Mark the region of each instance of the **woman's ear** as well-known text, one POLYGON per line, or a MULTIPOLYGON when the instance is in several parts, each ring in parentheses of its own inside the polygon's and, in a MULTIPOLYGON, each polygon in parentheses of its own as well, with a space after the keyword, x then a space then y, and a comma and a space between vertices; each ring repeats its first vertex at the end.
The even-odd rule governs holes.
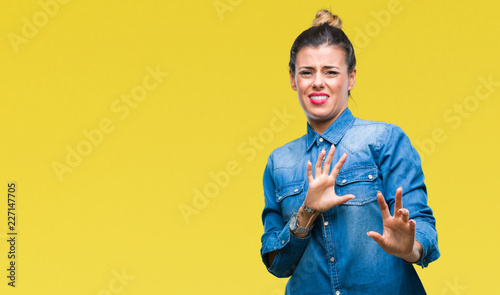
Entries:
POLYGON ((349 76, 349 79, 348 90, 352 90, 354 88, 356 77, 356 70, 357 72, 356 67, 349 76))
POLYGON ((295 74, 290 70, 289 69, 290 80, 291 88, 295 91, 297 91, 296 83, 295 78, 295 74))

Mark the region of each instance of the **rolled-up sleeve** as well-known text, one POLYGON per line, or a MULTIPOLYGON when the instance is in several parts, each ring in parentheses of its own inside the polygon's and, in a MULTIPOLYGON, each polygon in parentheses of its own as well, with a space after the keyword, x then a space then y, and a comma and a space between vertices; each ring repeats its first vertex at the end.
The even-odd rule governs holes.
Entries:
POLYGON ((404 132, 398 127, 394 125, 389 125, 383 134, 378 146, 379 157, 378 158, 378 164, 382 174, 384 196, 390 208, 391 214, 394 214, 394 207, 395 195, 397 188, 401 186, 403 189, 403 207, 409 210, 410 214, 409 218, 415 220, 416 224, 416 230, 415 239, 422 245, 423 251, 421 259, 415 263, 425 268, 431 262, 439 258, 440 254, 438 247, 438 240, 435 226, 436 222, 431 209, 427 204, 427 191, 424 182, 424 175, 421 166, 421 161, 417 152, 404 132))
POLYGON ((262 215, 262 220, 264 227, 264 233, 261 239, 262 243, 261 256, 269 272, 276 276, 281 278, 291 276, 295 268, 300 260, 309 241, 309 236, 302 238, 296 237, 290 233, 289 224, 284 222, 282 216, 280 206, 275 197, 275 186, 273 178, 272 154, 268 160, 265 170, 263 180, 265 202, 265 206, 262 215), (278 251, 271 266, 268 262, 268 254, 273 251, 278 251))

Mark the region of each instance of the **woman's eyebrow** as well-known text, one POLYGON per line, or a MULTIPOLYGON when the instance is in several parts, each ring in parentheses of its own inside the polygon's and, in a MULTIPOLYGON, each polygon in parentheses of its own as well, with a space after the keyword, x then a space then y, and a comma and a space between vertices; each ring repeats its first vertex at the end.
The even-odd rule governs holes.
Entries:
POLYGON ((331 65, 327 65, 322 68, 327 69, 332 69, 333 68, 340 69, 340 67, 335 66, 331 65))
POLYGON ((299 69, 305 69, 314 70, 315 68, 311 66, 300 66, 299 69))
MULTIPOLYGON (((331 69, 335 68, 336 69, 340 69, 340 67, 331 65, 326 65, 321 68, 326 69, 331 69)), ((315 68, 311 66, 301 66, 297 68, 300 69, 305 69, 314 70, 315 68)))

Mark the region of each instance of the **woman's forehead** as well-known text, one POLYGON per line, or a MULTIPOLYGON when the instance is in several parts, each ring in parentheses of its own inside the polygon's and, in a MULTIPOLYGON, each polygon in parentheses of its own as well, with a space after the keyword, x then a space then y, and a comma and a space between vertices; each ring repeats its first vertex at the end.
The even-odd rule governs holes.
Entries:
POLYGON ((300 50, 297 54, 296 63, 297 67, 337 67, 342 68, 347 66, 345 63, 345 55, 342 49, 337 46, 321 46, 319 47, 306 47, 300 50))

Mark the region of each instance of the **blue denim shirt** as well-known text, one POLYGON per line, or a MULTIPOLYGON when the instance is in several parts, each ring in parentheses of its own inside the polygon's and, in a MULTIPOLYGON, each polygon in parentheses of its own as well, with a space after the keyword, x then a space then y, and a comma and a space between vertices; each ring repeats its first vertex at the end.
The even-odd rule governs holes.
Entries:
POLYGON ((286 287, 286 294, 346 294, 426 294, 424 289, 412 264, 387 253, 365 233, 369 231, 383 232, 382 216, 377 201, 377 191, 381 191, 393 216, 396 188, 403 186, 403 207, 409 210, 411 219, 416 221, 416 240, 423 246, 423 255, 417 264, 424 267, 440 256, 437 244, 437 235, 432 210, 428 207, 426 189, 419 156, 402 130, 394 125, 382 122, 367 121, 355 118, 347 108, 329 127, 323 134, 316 133, 308 124, 306 135, 274 150, 268 159, 263 178, 265 205, 262 216, 264 231, 262 238, 261 256, 270 273, 278 277, 290 277, 286 287), (313 231, 306 238, 298 238, 290 233, 289 222, 291 215, 297 212, 304 201, 308 188, 306 174, 307 160, 315 163, 321 150, 325 148, 327 152, 333 143, 336 149, 332 164, 337 162, 342 154, 347 152, 347 158, 336 180, 335 189, 336 195, 354 194, 355 198, 326 212, 315 220, 313 231), (272 265, 268 265, 267 253, 277 250, 277 254, 272 265))

